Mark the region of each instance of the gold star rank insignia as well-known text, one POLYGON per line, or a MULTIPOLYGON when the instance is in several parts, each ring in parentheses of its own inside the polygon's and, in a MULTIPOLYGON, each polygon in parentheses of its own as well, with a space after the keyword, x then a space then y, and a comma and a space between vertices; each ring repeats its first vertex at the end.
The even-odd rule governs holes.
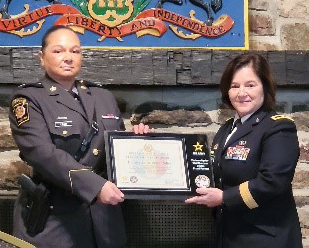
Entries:
POLYGON ((198 141, 195 146, 194 144, 193 146, 195 147, 195 151, 202 151, 202 149, 203 145, 200 145, 198 141))
POLYGON ((19 126, 26 122, 30 120, 29 116, 28 105, 26 98, 21 97, 14 99, 12 102, 12 106, 14 114, 16 118, 17 126, 19 126))
POLYGON ((270 118, 275 121, 277 120, 284 119, 288 119, 294 122, 294 120, 290 117, 289 117, 286 115, 275 115, 270 118))

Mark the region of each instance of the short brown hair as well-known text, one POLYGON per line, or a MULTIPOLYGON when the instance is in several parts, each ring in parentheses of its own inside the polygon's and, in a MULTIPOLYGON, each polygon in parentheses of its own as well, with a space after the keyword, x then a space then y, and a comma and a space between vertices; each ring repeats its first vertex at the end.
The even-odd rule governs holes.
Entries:
POLYGON ((243 54, 239 55, 230 61, 226 67, 222 75, 220 82, 220 88, 222 96, 221 95, 222 102, 232 109, 234 109, 229 98, 228 92, 234 76, 236 72, 240 69, 249 65, 251 66, 261 81, 263 86, 264 96, 264 101, 262 107, 267 110, 273 110, 275 107, 275 93, 276 87, 275 82, 271 73, 270 67, 266 59, 262 56, 258 54, 243 54))

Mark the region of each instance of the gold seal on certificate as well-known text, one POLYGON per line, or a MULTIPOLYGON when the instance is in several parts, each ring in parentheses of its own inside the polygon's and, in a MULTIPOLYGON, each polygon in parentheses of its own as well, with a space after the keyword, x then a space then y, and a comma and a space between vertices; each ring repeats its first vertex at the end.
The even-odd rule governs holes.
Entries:
POLYGON ((209 155, 206 135, 190 134, 179 134, 153 133, 145 135, 138 135, 128 132, 115 132, 105 132, 105 139, 107 159, 107 165, 109 180, 113 181, 119 189, 123 191, 126 198, 143 199, 158 199, 162 198, 167 199, 184 197, 193 193, 197 187, 210 187, 212 184, 212 170, 209 155))

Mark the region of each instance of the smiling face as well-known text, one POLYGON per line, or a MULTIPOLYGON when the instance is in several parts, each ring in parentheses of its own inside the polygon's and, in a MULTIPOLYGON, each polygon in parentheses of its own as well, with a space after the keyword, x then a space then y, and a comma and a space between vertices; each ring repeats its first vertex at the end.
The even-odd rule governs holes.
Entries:
POLYGON ((263 85, 260 79, 256 74, 251 65, 250 64, 237 70, 234 75, 228 93, 229 98, 232 105, 235 109, 239 115, 241 117, 254 112, 260 108, 263 104, 264 100, 264 94, 263 85))
POLYGON ((80 70, 81 66, 81 46, 80 41, 77 35, 73 31, 66 29, 59 29, 49 34, 46 40, 46 46, 43 51, 39 54, 42 66, 44 67, 48 75, 57 82, 61 84, 66 87, 72 87, 76 76, 80 70))

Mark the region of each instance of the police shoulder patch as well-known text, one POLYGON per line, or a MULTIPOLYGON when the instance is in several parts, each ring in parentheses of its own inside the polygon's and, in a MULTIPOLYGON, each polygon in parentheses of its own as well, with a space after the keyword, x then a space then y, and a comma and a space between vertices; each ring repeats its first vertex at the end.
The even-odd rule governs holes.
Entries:
POLYGON ((294 122, 294 121, 295 120, 290 117, 286 115, 273 115, 275 116, 271 116, 271 119, 275 121, 282 119, 288 119, 294 122))
POLYGON ((19 126, 26 122, 30 120, 29 115, 29 111, 28 106, 27 99, 23 97, 19 97, 12 100, 12 106, 13 112, 15 116, 17 124, 17 126, 19 126))

